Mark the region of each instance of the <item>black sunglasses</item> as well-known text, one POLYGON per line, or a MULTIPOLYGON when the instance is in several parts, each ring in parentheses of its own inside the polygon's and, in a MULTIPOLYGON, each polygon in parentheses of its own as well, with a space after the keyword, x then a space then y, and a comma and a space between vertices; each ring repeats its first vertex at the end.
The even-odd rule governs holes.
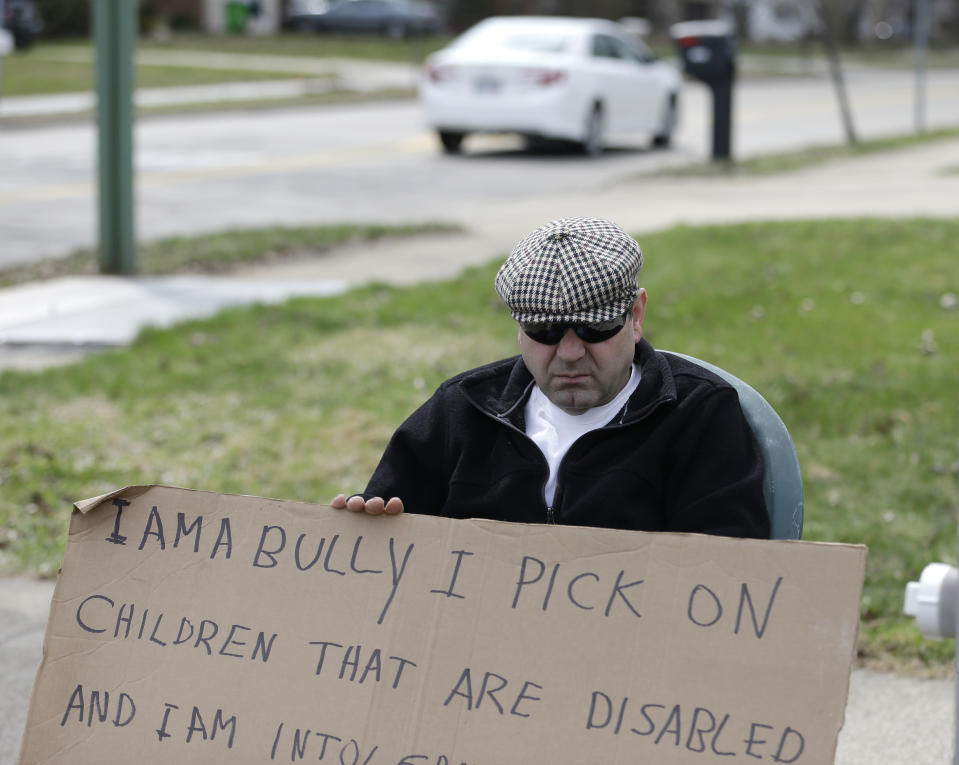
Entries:
POLYGON ((621 331, 632 314, 631 309, 619 318, 602 322, 578 324, 558 323, 520 323, 521 330, 535 342, 548 345, 556 345, 561 341, 567 330, 572 329, 576 336, 588 343, 598 343, 610 339, 621 331))

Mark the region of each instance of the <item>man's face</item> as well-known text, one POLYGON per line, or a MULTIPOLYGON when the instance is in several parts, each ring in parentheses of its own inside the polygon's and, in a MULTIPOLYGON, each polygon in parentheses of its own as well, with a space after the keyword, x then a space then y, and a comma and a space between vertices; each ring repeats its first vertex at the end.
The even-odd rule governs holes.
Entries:
POLYGON ((531 339, 520 328, 518 336, 522 357, 538 386, 553 403, 570 414, 578 415, 593 407, 607 403, 615 397, 628 381, 636 343, 641 339, 647 298, 645 290, 641 289, 633 306, 631 319, 627 321, 622 330, 611 338, 600 343, 586 343, 569 328, 557 345, 542 344, 531 339))

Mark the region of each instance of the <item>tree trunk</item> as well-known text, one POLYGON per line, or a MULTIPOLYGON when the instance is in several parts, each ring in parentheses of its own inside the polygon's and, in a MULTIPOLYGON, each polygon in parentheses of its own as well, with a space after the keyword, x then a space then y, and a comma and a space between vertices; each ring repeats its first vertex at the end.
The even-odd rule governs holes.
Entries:
POLYGON ((817 2, 817 11, 822 23, 821 34, 827 56, 830 73, 834 86, 848 144, 854 145, 858 142, 846 88, 845 80, 839 55, 838 39, 841 23, 841 15, 839 11, 838 2, 834 13, 829 13, 822 3, 817 2))

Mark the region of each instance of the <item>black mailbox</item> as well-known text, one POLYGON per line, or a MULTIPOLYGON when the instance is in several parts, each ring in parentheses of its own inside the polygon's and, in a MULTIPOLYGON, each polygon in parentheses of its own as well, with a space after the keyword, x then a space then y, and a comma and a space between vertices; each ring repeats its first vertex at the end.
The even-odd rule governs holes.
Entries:
POLYGON ((712 155, 714 159, 726 159, 730 158, 732 87, 735 76, 736 39, 732 26, 721 20, 705 20, 676 23, 671 28, 671 35, 677 47, 686 73, 710 86, 713 97, 713 138, 712 155))

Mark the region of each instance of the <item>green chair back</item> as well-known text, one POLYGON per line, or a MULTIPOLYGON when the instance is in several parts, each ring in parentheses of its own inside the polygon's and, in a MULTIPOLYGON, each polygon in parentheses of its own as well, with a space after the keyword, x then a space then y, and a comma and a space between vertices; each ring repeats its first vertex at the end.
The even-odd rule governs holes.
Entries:
POLYGON ((770 518, 772 539, 801 539, 804 515, 804 495, 800 465, 794 444, 784 423, 770 404, 753 388, 742 380, 723 369, 710 363, 682 353, 667 351, 673 355, 684 358, 705 368, 729 382, 737 391, 744 414, 757 439, 765 467, 764 495, 770 518))

